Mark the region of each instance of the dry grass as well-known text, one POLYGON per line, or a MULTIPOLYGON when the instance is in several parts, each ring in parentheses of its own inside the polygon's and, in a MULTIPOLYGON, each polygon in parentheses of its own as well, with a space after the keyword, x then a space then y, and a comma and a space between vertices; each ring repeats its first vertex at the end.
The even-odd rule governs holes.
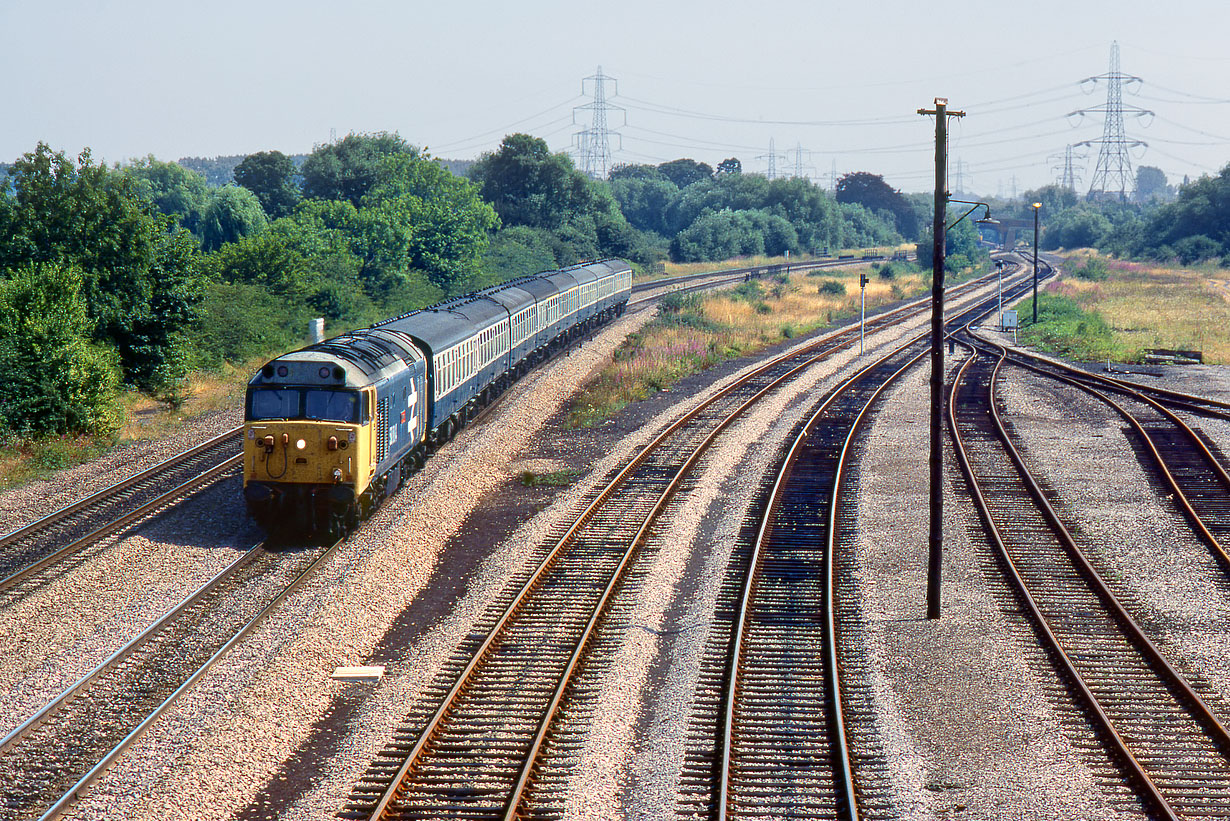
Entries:
POLYGON ((185 420, 236 405, 242 398, 248 379, 268 358, 259 358, 238 366, 228 364, 217 370, 194 372, 188 379, 188 396, 178 409, 133 391, 123 398, 125 420, 120 433, 121 441, 147 440, 161 438, 180 428, 185 420))
POLYGON ((792 274, 786 282, 760 281, 704 297, 696 296, 665 303, 659 317, 622 343, 605 369, 573 401, 571 420, 577 427, 597 424, 630 403, 666 389, 681 378, 733 358, 828 325, 840 318, 858 315, 859 306, 859 275, 868 271, 871 279, 865 291, 868 309, 922 292, 927 284, 919 272, 900 273, 890 282, 870 274, 870 265, 822 271, 819 276, 792 274), (822 283, 837 282, 844 288, 844 294, 822 293, 822 283))
MULTIPOLYGON (((677 263, 668 261, 661 263, 663 270, 654 272, 638 273, 634 276, 636 282, 641 283, 663 278, 722 271, 739 268, 814 261, 821 258, 810 255, 794 255, 788 259, 784 256, 771 257, 762 255, 730 259, 720 262, 677 263)), ((837 254, 852 254, 858 257, 868 254, 887 255, 900 251, 912 253, 914 249, 912 244, 904 244, 899 246, 889 246, 853 249, 840 249, 837 254)))
MULTIPOLYGON (((1230 364, 1230 272, 1211 266, 1176 268, 1104 258, 1109 275, 1104 281, 1087 281, 1069 277, 1052 286, 1054 290, 1075 300, 1083 309, 1099 313, 1111 328, 1115 342, 1131 358, 1150 348, 1202 350, 1206 364, 1230 364)), ((1072 262, 1089 254, 1070 255, 1072 262)))
POLYGON ((186 420, 236 405, 241 400, 248 378, 266 360, 258 359, 240 366, 227 366, 217 371, 204 371, 191 374, 188 381, 188 397, 178 409, 132 390, 120 397, 125 419, 117 437, 58 436, 35 440, 23 439, 0 440, 0 490, 7 489, 45 477, 54 472, 97 458, 118 443, 163 438, 182 428, 186 420))

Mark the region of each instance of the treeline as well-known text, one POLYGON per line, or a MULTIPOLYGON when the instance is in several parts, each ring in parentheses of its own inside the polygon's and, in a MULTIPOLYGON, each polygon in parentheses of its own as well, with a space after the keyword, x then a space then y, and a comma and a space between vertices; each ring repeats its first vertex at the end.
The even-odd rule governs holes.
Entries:
MULTIPOLYGON (((1025 194, 1025 203, 1042 202, 1042 235, 1039 244, 1046 249, 1091 247, 1119 257, 1189 264, 1211 261, 1230 268, 1230 164, 1218 174, 1200 178, 1180 186, 1171 202, 1161 197, 1138 197, 1131 202, 1085 200, 1066 188, 1051 185, 1025 194)), ((1140 169, 1151 180, 1162 177, 1155 187, 1167 188, 1164 175, 1160 170, 1145 166, 1140 169)))
MULTIPOLYGON (((717 170, 687 158, 658 165, 628 165, 616 168, 611 175, 610 188, 629 224, 644 234, 643 246, 680 262, 714 260, 743 255, 828 252, 833 249, 895 243, 914 238, 912 230, 900 232, 892 211, 852 190, 847 198, 840 183, 836 200, 808 180, 798 178, 769 180, 762 176, 742 174, 740 161, 733 157, 720 164, 717 170)), ((913 213, 901 194, 883 186, 913 213)), ((847 175, 843 183, 864 175, 847 175)))
POLYGON ((175 164, 148 157, 111 168, 93 161, 88 151, 73 159, 42 144, 7 168, 0 185, 0 435, 23 436, 68 432, 111 433, 119 426, 118 391, 131 387, 172 403, 182 401, 191 369, 235 363, 300 344, 309 318, 321 315, 333 333, 518 276, 601 256, 623 256, 643 265, 663 260, 717 260, 739 255, 818 252, 911 239, 910 203, 873 175, 847 175, 835 199, 809 182, 744 175, 733 157, 715 169, 691 160, 620 168, 607 180, 592 180, 540 139, 516 133, 458 174, 394 134, 351 134, 298 159, 275 151, 175 164))

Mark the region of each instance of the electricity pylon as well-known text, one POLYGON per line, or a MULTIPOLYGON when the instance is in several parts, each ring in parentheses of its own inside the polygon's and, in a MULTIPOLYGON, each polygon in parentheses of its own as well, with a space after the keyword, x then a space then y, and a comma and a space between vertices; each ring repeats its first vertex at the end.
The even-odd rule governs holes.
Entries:
POLYGON ((1099 146, 1098 158, 1088 194, 1088 199, 1105 199, 1117 196, 1122 201, 1127 201, 1130 192, 1134 191, 1135 182, 1130 153, 1131 148, 1147 147, 1147 143, 1127 136, 1124 123, 1125 112, 1138 118, 1154 116, 1152 111, 1122 102, 1123 88, 1144 83, 1141 78, 1123 73, 1120 69, 1119 47, 1116 40, 1111 46, 1110 69, 1107 73, 1083 79, 1080 84, 1091 83, 1094 87, 1099 80, 1107 83, 1107 97, 1105 105, 1072 112, 1069 116, 1081 116, 1091 113, 1101 113, 1105 115, 1102 139, 1082 141, 1077 146, 1099 146))
POLYGON ((626 117, 626 109, 607 103, 606 82, 614 83, 614 96, 618 95, 617 79, 604 75, 600 65, 595 75, 582 79, 582 94, 587 95, 586 83, 592 88, 593 102, 573 108, 573 121, 575 125, 578 111, 592 111, 589 128, 574 133, 574 145, 582 172, 597 179, 605 179, 612 166, 611 136, 619 139, 622 150, 622 135, 608 127, 608 112, 621 112, 626 117))

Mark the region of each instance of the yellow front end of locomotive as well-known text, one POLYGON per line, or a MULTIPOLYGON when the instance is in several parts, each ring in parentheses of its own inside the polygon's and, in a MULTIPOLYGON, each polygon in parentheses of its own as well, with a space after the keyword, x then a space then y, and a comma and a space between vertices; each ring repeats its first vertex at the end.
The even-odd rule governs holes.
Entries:
POLYGON ((290 421, 251 422, 246 425, 244 451, 244 486, 254 481, 264 483, 285 484, 346 485, 358 496, 367 489, 371 474, 371 443, 370 426, 339 424, 334 421, 290 421))

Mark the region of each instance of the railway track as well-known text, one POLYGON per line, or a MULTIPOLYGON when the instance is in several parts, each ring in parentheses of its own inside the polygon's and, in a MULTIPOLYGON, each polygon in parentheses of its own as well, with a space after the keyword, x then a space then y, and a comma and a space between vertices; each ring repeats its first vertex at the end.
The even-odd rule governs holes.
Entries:
POLYGON ((0 537, 0 598, 27 583, 39 572, 81 551, 143 518, 163 509, 239 466, 240 457, 234 454, 240 443, 241 429, 235 428, 135 475, 107 487, 26 526, 0 537))
MULTIPOLYGON (((156 465, 83 498, 32 523, 0 537, 0 608, 39 584, 65 560, 82 554, 87 548, 137 522, 162 511, 196 491, 239 468, 242 428, 237 427, 156 465)), ((696 292, 736 282, 769 268, 762 266, 651 281, 634 285, 634 292, 679 286, 676 292, 696 292)), ((827 260, 793 264, 790 269, 806 269, 863 264, 864 260, 827 260)), ((639 299, 636 304, 653 304, 661 295, 639 299)))
MULTIPOLYGON (((269 553, 255 550, 185 602, 0 741, 3 758, 0 780, 5 798, 5 818, 54 817, 70 805, 149 725, 304 579, 320 559, 315 560, 290 584, 228 637, 208 618, 209 614, 252 612, 224 604, 245 586, 241 579, 251 580, 271 573, 269 553)), ((120 523, 111 522, 112 532, 171 499, 159 496, 140 504, 120 523)), ((175 489, 184 494, 229 466, 224 460, 212 471, 207 469, 175 489)), ((66 521, 92 508, 83 504, 61 511, 54 521, 66 521)), ((165 474, 171 462, 141 474, 142 481, 165 474)), ((280 570, 288 572, 291 564, 279 553, 280 570)), ((855 339, 856 330, 849 330, 833 339, 855 339)), ((193 459, 209 452, 204 445, 192 453, 193 459)), ((898 311, 877 319, 886 325, 898 311)), ((797 371, 807 365, 788 366, 778 362, 778 366, 797 371)), ((225 436, 206 444, 218 448, 225 436)), ((47 566, 52 553, 40 560, 40 566, 47 566)), ((53 531, 30 528, 29 533, 53 531)), ((105 527, 97 527, 93 535, 101 534, 105 527)), ((137 487, 139 481, 119 484, 137 487)), ((173 460, 179 469, 183 460, 173 460)))
POLYGON ((1188 397, 1167 392, 1157 396, 1128 383, 1081 372, 1042 358, 1014 352, 980 335, 971 333, 970 337, 978 347, 1011 364, 1086 393, 1109 407, 1128 424, 1147 459, 1146 469, 1151 469, 1159 485, 1184 514, 1196 534, 1210 549, 1225 571, 1230 572, 1230 475, 1210 442, 1167 405, 1174 403, 1189 411, 1229 419, 1230 415, 1219 411, 1214 402, 1192 403, 1188 397))
POLYGON ((164 713, 212 667, 308 579, 340 543, 298 552, 270 551, 257 544, 219 574, 72 685, 0 741, 0 817, 6 821, 58 818, 164 713))
POLYGON ((1230 814, 1230 736, 1220 718, 1139 627, 1080 550, 1079 542, 1065 527, 1006 433, 994 392, 1003 357, 978 351, 961 366, 950 392, 949 420, 960 464, 986 530, 1008 574, 1059 671, 1085 705, 1086 716, 1122 778, 1130 784, 1150 810, 1165 818, 1215 817, 1230 814))
POLYGON ((859 818, 859 805, 851 756, 846 741, 846 712, 852 708, 860 719, 868 718, 867 705, 850 704, 843 694, 840 678, 833 577, 837 521, 842 504, 852 505, 843 482, 852 442, 875 401, 890 384, 929 352, 929 340, 919 339, 869 366, 829 395, 797 434, 778 472, 755 539, 739 603, 722 721, 717 817, 859 818))
MULTIPOLYGON (((623 592, 626 576, 640 546, 653 532, 657 521, 717 436, 757 401, 834 350, 857 342, 857 327, 765 363, 680 417, 594 494, 572 524, 541 548, 541 561, 505 591, 458 651, 431 689, 440 699, 421 701, 395 731, 393 739, 356 786, 340 814, 352 818, 511 817, 557 813, 558 785, 566 781, 578 733, 572 724, 561 730, 560 714, 582 687, 577 682, 587 664, 586 648, 598 639, 611 602, 623 592)), ((898 316, 880 315, 879 322, 897 321, 898 316)))

